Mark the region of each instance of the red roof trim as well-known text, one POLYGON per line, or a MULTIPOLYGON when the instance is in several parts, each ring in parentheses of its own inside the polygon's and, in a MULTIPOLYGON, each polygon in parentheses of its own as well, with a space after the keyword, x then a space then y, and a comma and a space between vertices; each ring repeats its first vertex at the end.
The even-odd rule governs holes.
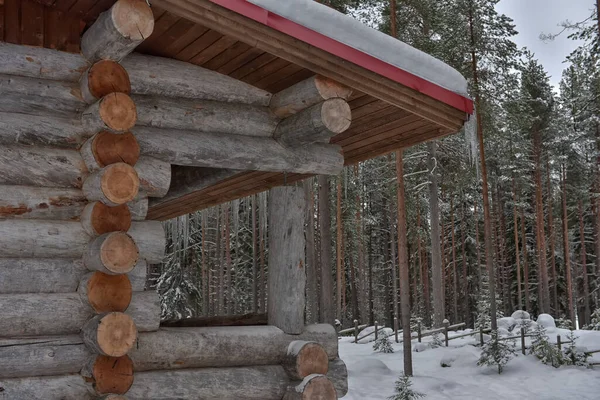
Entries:
POLYGON ((340 42, 264 9, 245 0, 209 0, 212 2, 267 26, 362 67, 417 91, 469 114, 473 113, 473 101, 427 80, 419 77, 340 42))

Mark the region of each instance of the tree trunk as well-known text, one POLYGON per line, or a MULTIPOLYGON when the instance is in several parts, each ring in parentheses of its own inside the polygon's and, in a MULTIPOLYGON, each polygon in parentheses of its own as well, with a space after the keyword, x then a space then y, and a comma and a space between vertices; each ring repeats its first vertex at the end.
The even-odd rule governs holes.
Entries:
POLYGON ((549 158, 546 161, 546 176, 548 196, 547 204, 548 206, 548 225, 550 248, 551 274, 552 288, 552 295, 554 315, 559 315, 558 288, 555 251, 555 237, 553 209, 553 190, 550 179, 550 167, 549 158))
POLYGON ((319 192, 319 213, 320 245, 321 262, 320 264, 321 274, 320 278, 321 290, 320 303, 319 307, 320 313, 320 322, 332 324, 334 320, 333 292, 332 273, 331 263, 332 259, 331 249, 332 245, 331 234, 331 221, 329 196, 330 192, 329 179, 325 176, 318 176, 319 192))
POLYGON ((339 175, 337 179, 336 192, 336 256, 337 280, 336 287, 337 291, 336 296, 336 317, 340 322, 343 320, 342 313, 342 293, 345 292, 345 288, 342 283, 344 271, 343 266, 343 257, 344 259, 343 251, 344 247, 343 238, 343 230, 342 207, 341 199, 342 193, 342 187, 339 175))
POLYGON ((515 246, 516 274, 517 276, 517 309, 522 309, 523 305, 522 295, 521 272, 520 262, 519 239, 518 217, 517 214, 517 198, 515 178, 513 177, 513 223, 515 246))
POLYGON ((530 312, 532 311, 530 299, 529 278, 529 271, 527 241, 525 226, 525 218, 524 207, 521 207, 521 236, 523 241, 522 245, 523 249, 524 279, 525 305, 525 310, 530 312))
POLYGON ((455 231, 456 231, 455 224, 455 214, 453 200, 453 196, 451 195, 450 203, 451 221, 451 235, 452 257, 452 263, 453 285, 453 317, 454 321, 459 321, 458 312, 458 299, 459 295, 458 288, 458 280, 456 264, 456 254, 455 231))
POLYGON ((539 281, 540 287, 540 294, 539 309, 541 313, 551 313, 550 304, 548 278, 546 251, 544 220, 541 166, 542 138, 542 134, 539 130, 533 131, 533 137, 535 196, 536 218, 536 248, 537 252, 539 281))
POLYGON ((316 263, 315 233, 314 214, 314 206, 313 177, 304 181, 304 191, 308 206, 305 220, 306 238, 306 267, 307 285, 306 289, 307 305, 306 315, 307 323, 316 323, 319 318, 318 298, 317 294, 318 288, 318 281, 316 263))
POLYGON ((573 302, 573 287, 572 280, 571 263, 569 251, 568 215, 567 209, 566 176, 566 167, 563 163, 561 174, 562 186, 562 211, 563 245, 563 251, 565 264, 565 268, 567 292, 567 299, 568 315, 574 327, 575 325, 575 310, 573 302))
POLYGON ((579 220, 580 224, 579 229, 579 233, 581 246, 580 249, 582 269, 583 302, 584 310, 582 321, 582 325, 589 325, 591 312, 590 310, 589 287, 589 283, 587 267, 587 255, 585 237, 585 230, 583 209, 583 205, 581 199, 579 202, 579 220))
POLYGON ((438 190, 436 164, 436 148, 437 144, 434 142, 428 142, 428 166, 430 173, 430 186, 429 184, 430 195, 429 199, 431 218, 431 249, 432 263, 433 305, 434 319, 433 321, 434 327, 441 327, 445 316, 445 308, 443 278, 443 273, 442 258, 440 240, 440 219, 438 197, 438 190))

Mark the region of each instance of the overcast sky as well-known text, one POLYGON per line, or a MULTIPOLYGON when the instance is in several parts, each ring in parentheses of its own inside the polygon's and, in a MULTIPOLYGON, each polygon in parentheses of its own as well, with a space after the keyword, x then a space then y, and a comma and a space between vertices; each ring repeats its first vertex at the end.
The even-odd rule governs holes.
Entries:
POLYGON ((501 0, 497 7, 498 11, 512 18, 519 34, 515 39, 518 46, 530 49, 541 62, 551 76, 552 85, 557 86, 561 78, 562 71, 565 67, 564 60, 577 46, 576 42, 568 39, 566 34, 550 42, 545 43, 539 39, 540 33, 557 33, 562 29, 558 26, 562 21, 569 20, 574 22, 583 20, 588 17, 595 4, 594 0, 501 0))

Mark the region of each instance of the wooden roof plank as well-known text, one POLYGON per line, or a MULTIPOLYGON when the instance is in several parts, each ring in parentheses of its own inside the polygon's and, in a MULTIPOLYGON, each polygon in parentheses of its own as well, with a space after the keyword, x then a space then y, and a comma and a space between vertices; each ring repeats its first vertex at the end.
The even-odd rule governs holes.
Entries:
POLYGON ((285 78, 266 87, 265 90, 266 90, 272 93, 276 93, 281 91, 285 89, 310 77, 316 75, 312 71, 302 68, 297 72, 285 78))
POLYGON ((276 59, 277 57, 271 54, 267 53, 263 51, 261 55, 255 58, 251 61, 245 64, 228 75, 234 78, 240 80, 249 74, 259 69, 265 65, 276 59))
POLYGON ((192 58, 189 62, 194 64, 203 66, 204 64, 220 54, 236 42, 236 40, 232 38, 227 36, 223 36, 192 58))
POLYGON ((38 3, 28 0, 23 0, 21 3, 21 24, 20 28, 21 32, 21 44, 42 47, 44 43, 44 6, 38 3))
MULTIPOLYGON (((163 51, 169 57, 175 58, 177 54, 181 52, 185 48, 191 44, 201 36, 206 33, 209 29, 197 24, 192 23, 192 27, 188 30, 183 33, 177 38, 170 43, 166 44, 163 51)), ((178 27, 182 28, 182 22, 181 20, 178 27)))
POLYGON ((174 56, 176 58, 183 61, 189 61, 199 53, 211 45, 222 37, 223 35, 213 30, 208 30, 174 56))
POLYGON ((150 37, 143 41, 137 48, 137 50, 143 52, 155 49, 157 55, 161 52, 161 47, 165 42, 165 34, 176 24, 182 19, 178 16, 169 12, 166 12, 155 20, 154 29, 150 37))
POLYGON ((234 71, 249 63, 254 60, 260 56, 265 53, 262 50, 251 47, 249 49, 231 60, 226 64, 218 68, 217 72, 228 75, 234 71))
POLYGON ((203 64, 203 67, 213 70, 217 70, 233 60, 250 49, 250 46, 245 43, 238 41, 235 43, 220 54, 209 61, 203 64))
POLYGON ((276 58, 271 61, 260 68, 255 70, 247 75, 240 79, 241 80, 249 84, 253 84, 291 64, 288 61, 280 58, 276 58))
POLYGON ((4 0, 4 40, 10 43, 21 44, 20 16, 20 0, 4 0))

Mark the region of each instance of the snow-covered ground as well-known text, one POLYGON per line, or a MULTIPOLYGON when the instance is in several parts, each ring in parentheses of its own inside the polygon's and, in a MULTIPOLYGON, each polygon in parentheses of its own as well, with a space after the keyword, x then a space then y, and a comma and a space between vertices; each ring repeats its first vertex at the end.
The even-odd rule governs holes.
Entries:
MULTIPOLYGON (((520 341, 516 342, 519 356, 510 361, 501 375, 493 367, 480 367, 476 365, 481 350, 473 345, 478 339, 478 335, 451 340, 448 348, 443 347, 434 349, 424 345, 425 351, 413 353, 414 376, 413 380, 414 389, 426 395, 426 399, 434 400, 447 399, 497 400, 518 399, 554 400, 600 400, 600 365, 593 369, 582 367, 563 366, 557 369, 543 364, 532 355, 523 356, 520 352, 520 341), (441 367, 441 360, 452 367, 441 367)), ((403 372, 403 362, 402 344, 393 343, 395 352, 391 354, 373 352, 372 344, 354 344, 351 337, 340 338, 340 356, 346 363, 349 376, 349 391, 344 400, 373 400, 386 399, 393 394, 395 381, 403 372)), ((575 331, 579 338, 575 343, 590 350, 600 349, 600 331, 575 331)), ((553 328, 547 332, 552 341, 556 341, 557 333, 566 341, 568 330, 553 328)), ((422 343, 428 344, 431 339, 427 337, 422 343)), ((594 361, 600 362, 600 352, 594 361)), ((458 335, 467 331, 453 333, 458 335)))

